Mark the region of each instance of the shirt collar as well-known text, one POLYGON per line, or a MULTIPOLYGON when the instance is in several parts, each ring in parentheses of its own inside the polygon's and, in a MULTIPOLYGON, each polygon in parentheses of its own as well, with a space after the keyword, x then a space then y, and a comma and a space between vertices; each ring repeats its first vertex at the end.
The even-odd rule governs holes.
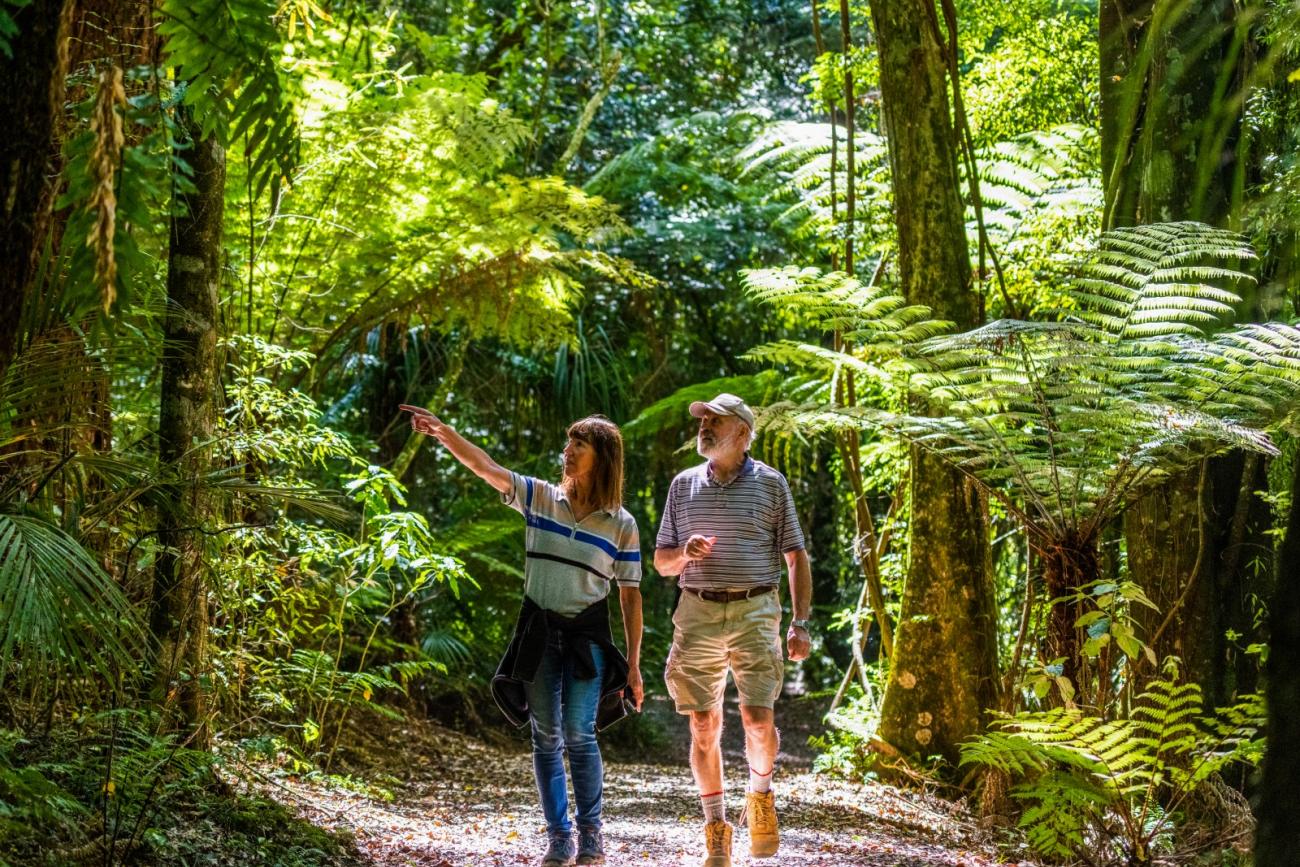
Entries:
MULTIPOLYGON (((570 511, 572 512, 572 506, 563 485, 555 485, 557 499, 562 500, 569 504, 570 511)), ((622 508, 620 505, 612 508, 598 508, 593 511, 597 512, 601 512, 611 517, 616 517, 622 508)))
POLYGON ((740 468, 732 479, 724 484, 717 481, 713 474, 711 461, 706 461, 704 470, 707 481, 711 484, 723 487, 727 487, 733 484, 743 477, 752 472, 754 462, 748 451, 746 451, 744 460, 740 468))

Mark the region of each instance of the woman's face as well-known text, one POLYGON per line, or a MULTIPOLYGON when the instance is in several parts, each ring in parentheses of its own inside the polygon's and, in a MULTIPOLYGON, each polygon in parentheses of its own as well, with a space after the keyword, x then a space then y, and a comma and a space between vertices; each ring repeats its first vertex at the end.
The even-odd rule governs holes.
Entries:
POLYGON ((588 478, 593 470, 596 457, 595 452, 591 445, 584 441, 570 437, 562 453, 564 473, 568 477, 576 479, 588 478))

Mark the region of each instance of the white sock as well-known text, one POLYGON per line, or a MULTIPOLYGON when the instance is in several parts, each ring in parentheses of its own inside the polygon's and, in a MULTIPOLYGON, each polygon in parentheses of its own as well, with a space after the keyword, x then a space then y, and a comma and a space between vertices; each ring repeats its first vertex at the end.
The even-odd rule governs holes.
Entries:
POLYGON ((713 793, 702 795, 701 800, 706 823, 714 821, 725 821, 725 803, 723 790, 713 793))
POLYGON ((765 793, 770 791, 773 772, 774 768, 765 774, 760 774, 751 766, 749 770, 749 790, 756 793, 765 793))

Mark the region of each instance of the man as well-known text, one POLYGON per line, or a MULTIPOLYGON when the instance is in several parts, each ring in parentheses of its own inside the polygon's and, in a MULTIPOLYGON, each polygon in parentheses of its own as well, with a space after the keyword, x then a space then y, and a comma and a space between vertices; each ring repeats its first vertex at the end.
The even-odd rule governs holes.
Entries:
POLYGON ((771 781, 779 742, 772 709, 782 687, 783 657, 779 636, 782 617, 779 586, 783 566, 788 575, 793 618, 785 638, 791 661, 805 659, 810 649, 808 622, 812 591, 809 561, 786 478, 747 453, 754 433, 754 414, 740 397, 724 393, 710 401, 691 403, 690 414, 699 419, 697 449, 707 462, 677 475, 670 487, 656 542, 655 567, 663 575, 678 576, 682 592, 674 618, 674 637, 665 672, 666 685, 679 713, 690 715, 692 769, 704 809, 707 853, 702 867, 730 867, 732 828, 726 821, 720 739, 723 719, 722 700, 728 669, 737 684, 751 781, 741 821, 748 824, 752 857, 775 855, 779 838, 771 781))

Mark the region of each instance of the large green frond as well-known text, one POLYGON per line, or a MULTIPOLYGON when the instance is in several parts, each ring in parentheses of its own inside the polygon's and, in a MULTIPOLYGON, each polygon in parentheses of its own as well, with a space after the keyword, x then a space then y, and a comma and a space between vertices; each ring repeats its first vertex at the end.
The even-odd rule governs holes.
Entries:
POLYGON ((146 642, 140 621, 119 588, 84 547, 61 529, 34 517, 0 513, 0 664, 0 678, 19 657, 25 666, 67 670, 79 676, 94 673, 114 682, 119 674, 134 671, 146 642))
POLYGON ((1239 234, 1192 222, 1177 222, 1116 229, 1103 233, 1095 253, 1081 264, 1070 289, 1084 319, 1121 338, 1146 338, 1176 334, 1201 335, 1231 321, 1241 297, 1234 288, 1255 281, 1239 267, 1257 259, 1246 239, 1239 234))
POLYGON ((204 135, 217 135, 223 144, 247 140, 252 158, 252 170, 259 195, 271 179, 290 179, 299 157, 298 125, 280 69, 282 39, 275 22, 278 9, 276 0, 164 0, 158 30, 166 38, 165 49, 169 63, 180 70, 187 84, 183 101, 192 108, 204 135))

